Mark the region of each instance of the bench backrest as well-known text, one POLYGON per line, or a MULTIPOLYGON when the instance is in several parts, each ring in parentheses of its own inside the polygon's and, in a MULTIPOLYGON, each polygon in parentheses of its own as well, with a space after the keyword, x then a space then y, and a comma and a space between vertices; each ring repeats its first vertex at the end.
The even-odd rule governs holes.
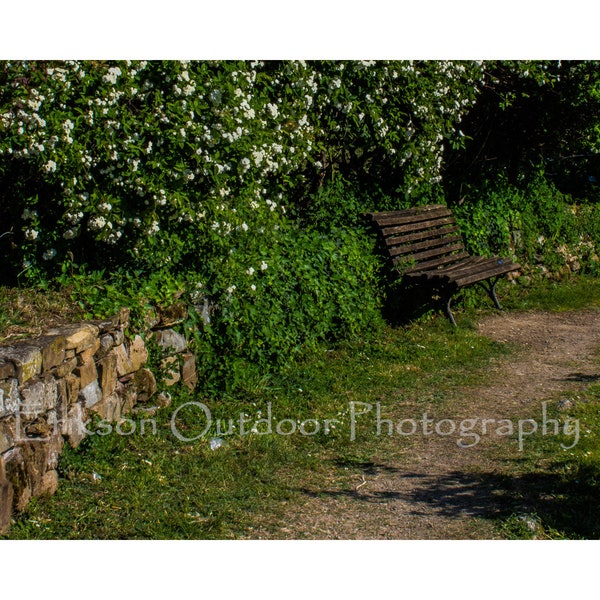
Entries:
POLYGON ((394 266, 403 273, 408 273, 439 268, 453 263, 469 256, 466 251, 457 225, 450 209, 442 205, 429 205, 405 210, 367 214, 379 232, 394 266))

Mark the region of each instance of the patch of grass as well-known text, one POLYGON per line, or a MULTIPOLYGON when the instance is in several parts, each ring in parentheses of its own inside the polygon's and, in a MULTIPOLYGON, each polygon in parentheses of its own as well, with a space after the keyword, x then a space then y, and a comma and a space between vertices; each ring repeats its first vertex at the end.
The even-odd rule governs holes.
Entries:
MULTIPOLYGON (((379 401, 386 418, 395 419, 450 405, 465 386, 484 384, 489 364, 511 352, 511 348, 478 335, 471 323, 472 311, 463 312, 460 328, 454 329, 442 315, 426 316, 406 327, 385 328, 379 337, 345 343, 299 361, 285 373, 248 379, 245 388, 230 396, 181 395, 156 416, 156 434, 149 427, 143 435, 138 428, 130 435, 89 436, 77 450, 65 449, 60 461, 60 487, 53 497, 36 499, 17 520, 8 535, 11 539, 229 539, 252 537, 257 523, 264 529, 289 511, 289 506, 301 501, 305 489, 350 489, 367 465, 401 460, 411 440, 376 434, 374 409, 379 401), (202 436, 207 419, 196 404, 177 410, 190 401, 204 404, 210 410, 212 423, 202 436), (351 441, 352 407, 366 412, 355 417, 355 441, 351 441), (178 440, 171 427, 174 414, 178 432, 190 440, 178 440), (274 424, 282 422, 285 432, 296 431, 289 435, 277 435, 274 424), (269 415, 272 419, 273 433, 265 433, 269 415), (241 426, 248 432, 255 424, 258 433, 242 435, 241 426)), ((582 423, 580 444, 556 457, 557 440, 542 436, 529 438, 525 454, 506 466, 511 475, 491 478, 489 486, 507 497, 506 509, 497 520, 499 535, 511 538, 561 538, 596 537, 600 532, 596 509, 600 460, 599 417, 600 387, 594 383, 568 414, 582 423)), ((568 292, 527 290, 521 300, 514 296, 513 307, 544 307, 573 307, 580 291, 593 307, 600 282, 584 279, 570 282, 568 292)))
POLYGON ((518 461, 510 461, 506 466, 512 474, 514 513, 499 520, 498 527, 503 536, 512 539, 598 539, 600 535, 600 515, 597 508, 598 498, 600 494, 600 385, 593 383, 579 396, 554 398, 547 401, 547 415, 548 425, 545 436, 540 423, 539 431, 528 439, 523 454, 518 461))
POLYGON ((83 312, 80 307, 69 299, 69 294, 62 290, 58 291, 50 289, 27 289, 9 288, 0 286, 0 343, 8 343, 13 340, 32 336, 39 335, 46 329, 70 321, 83 320, 83 312))
MULTIPOLYGON (((344 486, 371 461, 382 455, 388 460, 400 456, 403 444, 389 436, 376 436, 374 405, 380 401, 386 412, 402 411, 407 405, 422 407, 441 402, 467 380, 481 376, 481 368, 506 350, 469 330, 453 330, 442 317, 431 324, 386 330, 379 339, 349 344, 306 359, 284 374, 266 377, 235 396, 213 398, 183 394, 156 416, 156 435, 148 426, 143 436, 138 428, 132 435, 89 436, 76 451, 66 448, 60 460, 61 485, 53 497, 36 499, 15 522, 9 534, 14 539, 215 539, 250 537, 256 521, 263 523, 265 514, 274 520, 292 502, 297 502, 307 485, 323 489, 332 485, 344 486), (351 440, 352 401, 358 411, 373 407, 364 417, 356 417, 355 441, 351 440), (190 401, 204 404, 210 411, 212 423, 205 434, 206 417, 197 404, 177 409, 190 401), (190 441, 182 441, 173 434, 172 423, 176 422, 177 432, 190 441), (264 419, 272 415, 272 434, 266 433, 268 424, 264 419), (256 424, 258 433, 241 435, 241 426, 248 432, 256 424), (284 433, 296 430, 292 435, 277 435, 276 426, 284 433), (219 448, 210 447, 218 439, 222 442, 219 448)), ((129 432, 131 423, 122 428, 129 432)))
POLYGON ((600 307, 600 278, 588 276, 573 276, 559 281, 546 279, 523 284, 507 285, 502 288, 505 294, 503 303, 508 310, 537 310, 560 311, 576 310, 600 307))

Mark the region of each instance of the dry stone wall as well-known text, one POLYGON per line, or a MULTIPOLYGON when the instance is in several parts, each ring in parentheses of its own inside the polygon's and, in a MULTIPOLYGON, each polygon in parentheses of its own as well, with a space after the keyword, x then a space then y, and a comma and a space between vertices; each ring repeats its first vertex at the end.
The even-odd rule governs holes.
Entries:
POLYGON ((149 330, 142 335, 128 335, 129 309, 124 309, 109 319, 65 325, 48 331, 41 337, 22 340, 0 347, 0 532, 8 529, 12 516, 26 508, 31 498, 56 492, 58 484, 57 461, 65 443, 77 448, 88 432, 86 424, 93 415, 114 423, 132 413, 150 414, 171 401, 168 393, 157 393, 157 375, 148 368, 148 340, 153 339, 163 351, 161 375, 166 386, 185 385, 191 390, 197 383, 195 355, 188 351, 186 338, 172 328, 185 319, 187 309, 182 305, 176 305, 164 311, 156 311, 149 320, 149 330))

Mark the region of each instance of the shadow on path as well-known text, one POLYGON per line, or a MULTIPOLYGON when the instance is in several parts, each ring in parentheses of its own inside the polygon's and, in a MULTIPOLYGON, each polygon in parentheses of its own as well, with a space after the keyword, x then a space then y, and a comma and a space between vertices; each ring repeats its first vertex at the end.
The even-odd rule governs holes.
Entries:
POLYGON ((363 463, 362 471, 365 483, 350 490, 321 490, 299 489, 301 493, 312 497, 346 499, 366 506, 379 503, 399 503, 398 509, 415 518, 434 515, 448 518, 477 517, 499 521, 513 515, 534 515, 542 520, 545 526, 550 527, 566 537, 596 539, 600 537, 600 513, 597 500, 599 496, 600 479, 598 472, 580 470, 567 477, 559 473, 541 472, 510 476, 493 473, 468 473, 455 471, 439 475, 415 472, 403 472, 395 467, 372 463, 363 463))

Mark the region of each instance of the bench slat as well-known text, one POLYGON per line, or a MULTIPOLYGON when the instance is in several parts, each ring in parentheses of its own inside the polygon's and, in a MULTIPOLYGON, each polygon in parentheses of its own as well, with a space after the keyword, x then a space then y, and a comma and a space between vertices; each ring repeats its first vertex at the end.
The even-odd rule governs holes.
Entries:
POLYGON ((456 279, 455 282, 458 287, 462 287, 500 275, 513 271, 520 268, 519 264, 510 262, 506 264, 498 265, 495 268, 491 268, 484 271, 481 271, 456 279))
MULTIPOLYGON (((403 235, 395 237, 389 237, 385 239, 386 244, 389 248, 401 244, 426 239, 432 238, 432 230, 426 230, 420 232, 403 235)), ((436 236, 445 236, 459 231, 459 227, 456 225, 438 228, 435 231, 436 236)))
POLYGON ((401 215, 378 217, 374 219, 378 226, 383 227, 392 225, 392 226, 412 223, 440 217, 452 216, 452 212, 445 207, 440 207, 434 210, 424 211, 415 214, 401 215))
POLYGON ((402 210, 385 211, 365 214, 367 217, 374 221, 391 217, 419 214, 439 209, 445 209, 450 210, 446 206, 437 204, 439 205, 432 205, 420 206, 402 210))
MULTIPOLYGON (((458 243, 459 247, 454 249, 463 248, 462 236, 450 236, 448 237, 431 239, 418 243, 407 245, 402 245, 390 248, 388 253, 392 256, 397 256, 403 254, 411 254, 423 249, 431 249, 431 248, 448 246, 452 244, 456 245, 458 243)), ((416 253, 413 258, 417 256, 416 253)))
MULTIPOLYGON (((470 257, 467 252, 463 252, 455 255, 451 255, 438 259, 424 262, 416 265, 404 271, 405 275, 421 272, 426 274, 428 273, 428 269, 433 269, 446 264, 453 263, 458 260, 470 257)), ((429 272, 433 273, 433 271, 429 271, 429 272)))
POLYGON ((433 220, 423 221, 416 223, 392 227, 386 227, 381 230, 384 237, 391 235, 424 230, 431 229, 445 225, 454 225, 455 221, 453 217, 446 217, 433 220))
POLYGON ((423 261, 426 259, 430 259, 437 256, 446 256, 461 250, 464 248, 461 239, 460 243, 455 244, 445 245, 421 252, 418 252, 404 258, 403 262, 412 262, 414 261, 418 263, 423 261))

